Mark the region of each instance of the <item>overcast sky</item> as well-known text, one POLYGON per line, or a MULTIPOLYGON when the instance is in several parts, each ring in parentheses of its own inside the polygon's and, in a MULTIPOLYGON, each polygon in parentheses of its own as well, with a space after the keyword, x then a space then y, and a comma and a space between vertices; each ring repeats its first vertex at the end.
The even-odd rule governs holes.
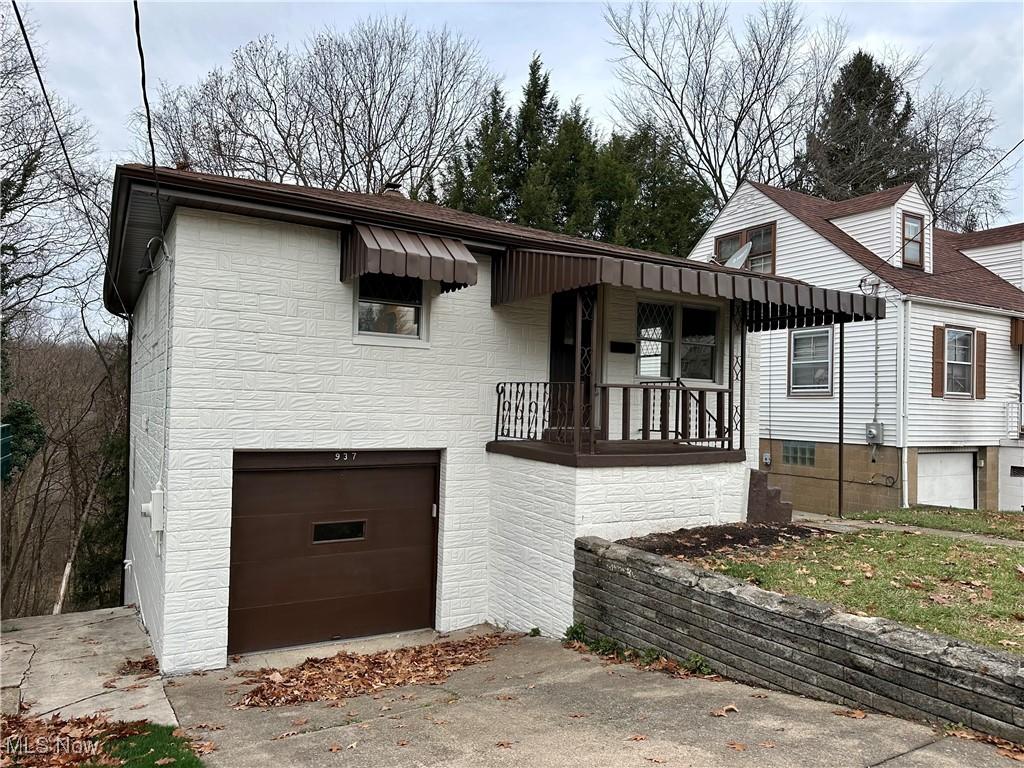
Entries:
MULTIPOLYGON (((926 51, 926 85, 941 81, 952 91, 981 88, 989 91, 1001 124, 998 141, 1006 149, 1024 137, 1024 2, 1001 2, 814 3, 804 7, 808 17, 842 16, 849 26, 851 46, 879 52, 892 44, 908 51, 926 51)), ((615 85, 611 58, 614 54, 602 17, 603 5, 592 3, 389 3, 388 11, 407 14, 417 26, 448 25, 476 39, 507 88, 518 91, 524 81, 527 62, 536 50, 551 71, 553 88, 564 104, 578 97, 600 125, 610 127, 615 119, 608 97, 615 85)), ((36 42, 45 52, 48 87, 76 104, 95 126, 99 147, 111 161, 126 159, 135 143, 126 126, 128 115, 141 103, 131 4, 127 3, 22 2, 37 24, 36 42)), ((149 79, 190 84, 214 67, 227 64, 233 49, 258 36, 272 32, 281 41, 299 43, 312 31, 327 24, 343 29, 355 19, 379 12, 384 4, 348 3, 144 3, 141 9, 149 79)), ((1024 221, 1024 164, 1013 174, 1008 221, 1024 221)), ((736 2, 733 13, 740 16, 753 8, 736 2)))

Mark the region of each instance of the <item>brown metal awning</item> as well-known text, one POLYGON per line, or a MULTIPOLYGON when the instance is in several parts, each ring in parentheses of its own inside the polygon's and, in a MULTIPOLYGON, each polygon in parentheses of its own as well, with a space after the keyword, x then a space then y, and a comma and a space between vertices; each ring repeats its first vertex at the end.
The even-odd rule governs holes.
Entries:
POLYGON ((492 282, 492 305, 498 305, 587 286, 600 284, 715 298, 734 299, 744 302, 748 329, 754 331, 880 319, 885 317, 885 302, 882 298, 822 288, 796 281, 744 273, 738 270, 720 270, 599 255, 549 252, 532 250, 512 250, 494 262, 492 282))
POLYGON ((444 290, 452 290, 476 284, 478 277, 478 264, 462 241, 454 238, 434 236, 373 225, 357 223, 352 227, 346 248, 342 256, 341 280, 346 281, 367 273, 379 273, 441 282, 444 290))

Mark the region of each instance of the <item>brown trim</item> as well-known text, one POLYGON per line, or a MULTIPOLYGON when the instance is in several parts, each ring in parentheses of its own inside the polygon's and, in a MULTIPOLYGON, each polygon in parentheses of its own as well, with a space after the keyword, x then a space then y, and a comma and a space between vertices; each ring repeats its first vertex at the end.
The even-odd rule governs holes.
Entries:
MULTIPOLYGON (((771 269, 769 273, 755 272, 753 274, 768 274, 775 275, 777 271, 777 221, 773 220, 714 237, 714 259, 717 263, 724 264, 727 259, 720 259, 720 241, 738 236, 740 240, 740 248, 748 242, 748 235, 752 231, 767 227, 771 227, 771 269)), ((749 270, 749 255, 744 267, 749 270)))
POLYGON ((900 235, 901 241, 901 263, 903 267, 915 269, 924 270, 926 258, 924 218, 923 215, 910 212, 903 210, 901 220, 901 231, 900 235), (906 237, 906 223, 908 218, 917 220, 920 225, 919 229, 920 245, 920 264, 907 263, 905 259, 905 247, 907 243, 916 239, 906 237))
POLYGON ((442 236, 438 237, 379 226, 357 223, 352 228, 341 261, 341 281, 346 282, 365 273, 378 273, 437 281, 451 287, 463 287, 477 284, 479 265, 461 240, 442 236))
POLYGON ((974 359, 972 360, 974 367, 974 398, 978 400, 986 399, 987 336, 986 332, 979 330, 975 330, 974 335, 974 359))
POLYGON ((932 375, 931 398, 942 398, 945 393, 945 326, 937 325, 932 328, 932 375))
MULTIPOLYGON (((646 440, 644 448, 653 452, 638 451, 627 453, 615 453, 613 448, 604 447, 605 453, 585 454, 575 454, 565 446, 543 441, 491 441, 486 444, 487 452, 565 466, 580 467, 617 467, 697 465, 741 462, 746 460, 746 452, 741 450, 689 447, 681 446, 673 441, 646 440)), ((631 441, 638 445, 641 441, 631 441)))
POLYGON ((942 380, 944 393, 943 398, 951 400, 976 400, 977 366, 977 344, 979 331, 974 327, 955 325, 943 325, 942 330, 942 353, 943 357, 942 380), (971 374, 970 379, 971 393, 949 393, 946 389, 946 377, 949 361, 945 359, 946 335, 949 330, 954 330, 971 333, 971 374))
POLYGON ((787 388, 787 396, 797 398, 816 398, 825 399, 834 397, 834 376, 835 336, 830 325, 825 327, 791 329, 787 341, 787 364, 786 368, 787 388), (827 330, 829 334, 829 385, 827 393, 819 390, 809 391, 794 390, 792 384, 792 370, 793 338, 795 334, 803 332, 818 331, 827 330))
POLYGON ((233 471, 291 470, 383 467, 388 466, 440 465, 441 458, 440 451, 428 450, 418 450, 340 449, 334 451, 312 450, 243 450, 234 452, 233 471))
POLYGON ((1010 341, 1011 347, 1020 347, 1024 346, 1024 318, 1016 317, 1010 318, 1010 341))

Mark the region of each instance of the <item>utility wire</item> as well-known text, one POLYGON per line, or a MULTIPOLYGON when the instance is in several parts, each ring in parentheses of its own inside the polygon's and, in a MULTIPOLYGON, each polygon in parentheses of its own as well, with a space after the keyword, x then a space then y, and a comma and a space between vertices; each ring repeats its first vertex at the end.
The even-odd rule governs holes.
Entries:
MULTIPOLYGON (((960 195, 948 204, 938 213, 933 215, 930 221, 921 230, 923 247, 923 233, 930 228, 934 232, 936 222, 991 173, 1018 148, 1024 144, 1024 138, 1022 138, 999 159, 966 188, 960 195)), ((905 249, 902 243, 899 248, 887 258, 882 261, 888 263, 905 249)), ((942 273, 942 276, 969 271, 969 268, 942 273)))
MULTIPOLYGON (((150 149, 151 169, 155 186, 155 197, 159 221, 160 236, 159 234, 160 249, 167 255, 163 240, 165 224, 161 201, 160 183, 158 174, 150 104, 148 99, 147 82, 144 50, 141 33, 140 9, 138 0, 133 0, 134 22, 135 35, 140 65, 142 97, 145 113, 148 143, 150 149)), ((150 257, 150 267, 147 271, 151 273, 156 271, 150 249, 151 242, 147 246, 147 252, 150 257)))
MULTIPOLYGON (((36 78, 70 174, 73 187, 83 206, 83 213, 97 247, 101 252, 105 249, 105 244, 98 234, 89 212, 90 207, 95 207, 88 199, 79 180, 49 96, 29 37, 28 32, 16 0, 11 0, 12 5, 36 78)), ((110 280, 110 284, 123 310, 125 306, 114 280, 110 280)), ((131 325, 131 320, 128 314, 120 315, 131 325)))

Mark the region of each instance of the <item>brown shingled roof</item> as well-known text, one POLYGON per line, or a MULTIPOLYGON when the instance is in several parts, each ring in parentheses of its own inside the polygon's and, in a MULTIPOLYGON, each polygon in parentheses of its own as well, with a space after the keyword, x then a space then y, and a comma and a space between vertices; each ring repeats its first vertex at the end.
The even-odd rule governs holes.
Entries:
POLYGON ((871 251, 833 223, 833 219, 894 205, 913 186, 909 184, 846 201, 835 202, 754 182, 748 183, 877 276, 904 294, 967 303, 1024 313, 1024 292, 962 253, 960 249, 1002 243, 1024 238, 1024 223, 976 233, 960 234, 938 229, 933 230, 933 273, 896 267, 871 251))

